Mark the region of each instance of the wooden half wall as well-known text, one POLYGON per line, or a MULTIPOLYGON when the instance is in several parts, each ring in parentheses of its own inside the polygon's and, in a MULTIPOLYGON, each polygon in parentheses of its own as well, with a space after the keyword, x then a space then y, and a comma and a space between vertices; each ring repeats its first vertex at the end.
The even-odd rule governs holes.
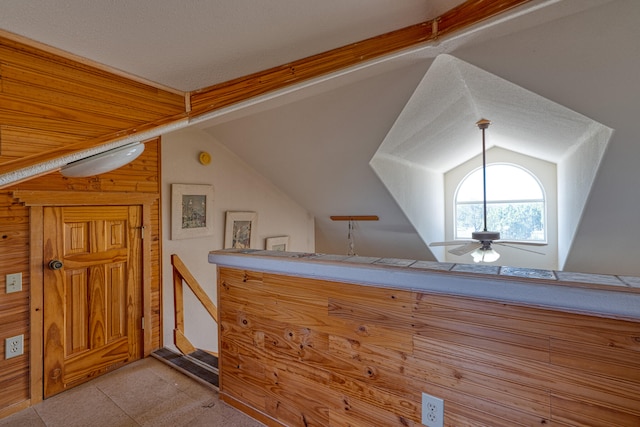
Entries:
POLYGON ((219 267, 219 283, 221 392, 224 400, 271 426, 387 426, 408 427, 421 425, 421 396, 423 392, 444 399, 445 426, 492 427, 537 426, 589 426, 630 427, 640 425, 640 323, 468 298, 383 288, 219 267))
MULTIPOLYGON (((310 78, 437 38, 525 3, 530 0, 502 0, 493 2, 469 0, 436 20, 289 64, 189 94, 176 91, 136 79, 16 36, 0 32, 0 175, 13 172, 173 123, 310 78)), ((94 194, 107 192, 160 193, 160 141, 146 141, 146 150, 136 161, 116 171, 91 178, 68 179, 55 172, 39 177, 26 177, 24 182, 6 184, 0 191, 0 338, 25 334, 25 355, 7 360, 0 356, 0 417, 30 405, 29 383, 30 318, 31 252, 38 249, 31 247, 29 208, 15 200, 12 195, 14 190, 71 191, 86 195, 89 205, 94 194), (23 272, 23 291, 12 294, 5 294, 5 274, 23 272)), ((160 200, 153 204, 150 218, 151 258, 144 263, 151 267, 151 313, 152 343, 160 346, 161 318, 160 270, 161 233, 160 200)))

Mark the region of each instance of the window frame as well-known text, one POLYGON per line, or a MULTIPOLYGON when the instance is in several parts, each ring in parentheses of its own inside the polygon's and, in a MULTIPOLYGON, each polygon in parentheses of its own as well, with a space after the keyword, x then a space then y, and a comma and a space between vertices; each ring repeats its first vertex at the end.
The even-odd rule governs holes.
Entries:
MULTIPOLYGON (((544 244, 548 244, 548 235, 549 231, 548 216, 548 199, 547 192, 540 178, 528 168, 520 164, 509 161, 496 161, 486 164, 487 171, 490 167, 501 165, 512 167, 520 170, 526 173, 537 183, 542 195, 542 199, 494 200, 487 199, 487 210, 491 204, 511 204, 534 203, 542 202, 543 240, 521 239, 504 239, 513 242, 527 242, 544 244)), ((452 211, 453 215, 452 222, 452 226, 453 239, 462 241, 471 239, 471 237, 462 237, 458 236, 458 228, 457 219, 458 205, 468 204, 469 205, 482 204, 483 200, 482 195, 478 201, 458 202, 458 197, 459 191, 467 179, 477 171, 482 170, 482 166, 474 168, 464 175, 458 182, 453 193, 452 204, 452 211)))

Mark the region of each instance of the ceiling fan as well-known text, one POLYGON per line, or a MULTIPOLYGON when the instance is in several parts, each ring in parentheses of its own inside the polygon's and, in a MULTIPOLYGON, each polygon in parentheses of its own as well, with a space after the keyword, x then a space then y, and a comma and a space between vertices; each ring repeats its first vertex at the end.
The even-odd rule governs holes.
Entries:
POLYGON ((428 246, 459 246, 448 251, 449 253, 460 256, 471 253, 474 262, 495 262, 500 258, 500 254, 492 248, 492 245, 498 245, 505 246, 537 254, 544 255, 544 253, 514 246, 514 244, 523 245, 542 245, 538 243, 526 242, 514 242, 500 241, 500 233, 487 230, 487 207, 486 184, 486 160, 485 131, 491 123, 488 119, 480 119, 476 124, 482 132, 482 148, 483 170, 483 214, 484 226, 482 231, 476 231, 472 232, 472 241, 466 241, 462 240, 439 242, 433 242, 428 246))

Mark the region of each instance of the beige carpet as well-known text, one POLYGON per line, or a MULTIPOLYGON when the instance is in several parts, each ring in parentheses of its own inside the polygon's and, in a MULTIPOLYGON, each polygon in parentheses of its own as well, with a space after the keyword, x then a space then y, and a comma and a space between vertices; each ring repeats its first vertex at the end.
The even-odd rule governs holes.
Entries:
POLYGON ((104 375, 46 400, 30 408, 0 420, 0 426, 67 427, 77 427, 182 426, 197 427, 201 426, 218 427, 258 427, 263 425, 219 400, 217 392, 186 376, 154 358, 146 358, 104 375))

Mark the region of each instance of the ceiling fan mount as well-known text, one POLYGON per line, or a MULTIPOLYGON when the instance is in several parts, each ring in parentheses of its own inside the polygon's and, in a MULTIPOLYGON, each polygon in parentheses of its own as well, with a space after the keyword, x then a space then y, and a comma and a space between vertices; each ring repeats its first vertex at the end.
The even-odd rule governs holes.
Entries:
POLYGON ((500 233, 498 232, 488 231, 484 230, 486 231, 480 231, 472 232, 472 239, 477 240, 481 242, 485 242, 485 241, 489 242, 500 239, 500 233))

